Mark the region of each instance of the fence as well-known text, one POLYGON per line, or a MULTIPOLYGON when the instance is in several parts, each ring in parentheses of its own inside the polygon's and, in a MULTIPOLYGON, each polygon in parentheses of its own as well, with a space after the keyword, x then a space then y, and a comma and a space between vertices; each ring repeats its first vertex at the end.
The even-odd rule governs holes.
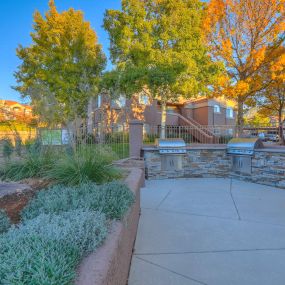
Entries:
POLYGON ((34 140, 37 136, 37 129, 35 128, 26 129, 28 128, 24 129, 12 130, 6 129, 8 130, 0 130, 0 141, 6 139, 12 140, 11 141, 14 145, 16 141, 18 139, 19 139, 23 142, 26 142, 30 140, 34 140))
POLYGON ((102 146, 106 148, 110 148, 110 150, 117 154, 118 158, 124 158, 128 157, 129 153, 129 137, 128 126, 125 126, 123 130, 112 128, 105 129, 102 125, 97 127, 91 130, 86 128, 79 128, 73 131, 70 131, 66 129, 38 129, 38 137, 43 145, 50 146, 70 146, 80 151, 93 146, 102 146))
MULTIPOLYGON (((78 150, 90 149, 91 147, 102 146, 117 154, 118 159, 129 157, 130 146, 129 129, 129 125, 126 124, 119 127, 115 125, 111 126, 97 125, 94 129, 80 128, 70 132, 66 129, 40 129, 18 130, 15 132, 8 130, 0 132, 0 163, 1 161, 2 151, 1 140, 6 139, 10 140, 15 147, 19 138, 22 142, 24 153, 25 149, 25 144, 29 144, 32 140, 39 140, 42 145, 57 148, 67 148, 70 146, 78 150)), ((233 126, 166 126, 166 138, 183 138, 187 144, 226 144, 230 139, 239 135, 240 128, 233 126)), ((256 137, 258 136, 267 141, 278 141, 278 127, 255 127, 247 126, 243 128, 242 135, 249 137, 256 137)), ((161 126, 154 126, 145 124, 143 128, 143 144, 154 144, 156 139, 160 137, 161 126)))
POLYGON ((32 143, 37 141, 46 148, 51 148, 55 151, 62 150, 67 150, 71 148, 75 149, 77 151, 87 151, 96 146, 100 152, 100 146, 102 151, 109 151, 114 153, 114 159, 118 158, 119 159, 129 157, 129 129, 126 125, 122 130, 114 127, 106 129, 101 126, 88 131, 86 128, 79 128, 73 131, 69 131, 66 129, 49 129, 45 128, 31 129, 13 131, 8 129, 0 132, 0 164, 4 164, 5 160, 4 145, 10 145, 8 148, 12 148, 10 157, 13 159, 18 159, 18 153, 24 154, 32 143))
MULTIPOLYGON (((265 127, 244 126, 243 128, 236 126, 223 125, 217 126, 177 126, 169 125, 165 127, 166 138, 180 138, 184 139, 187 144, 207 144, 211 143, 218 144, 227 144, 229 140, 235 137, 241 136, 250 137, 259 137, 264 140, 271 141, 278 141, 278 128, 265 126, 265 127)), ((144 144, 153 144, 156 139, 160 137, 161 126, 154 126, 144 124, 144 144)))

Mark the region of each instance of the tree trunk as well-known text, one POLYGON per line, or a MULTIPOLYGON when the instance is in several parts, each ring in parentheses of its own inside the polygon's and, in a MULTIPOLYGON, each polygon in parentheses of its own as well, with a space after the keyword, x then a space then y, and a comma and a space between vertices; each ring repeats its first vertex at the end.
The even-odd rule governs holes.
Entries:
POLYGON ((279 109, 278 118, 278 128, 279 142, 282 146, 283 145, 285 144, 283 130, 282 112, 282 108, 280 111, 279 109))
POLYGON ((243 112, 244 103, 240 100, 238 101, 238 105, 237 122, 237 131, 238 137, 242 136, 243 132, 244 123, 243 112))
POLYGON ((164 100, 161 104, 161 130, 160 137, 161 139, 165 139, 166 137, 166 118, 167 114, 166 109, 166 103, 164 100))

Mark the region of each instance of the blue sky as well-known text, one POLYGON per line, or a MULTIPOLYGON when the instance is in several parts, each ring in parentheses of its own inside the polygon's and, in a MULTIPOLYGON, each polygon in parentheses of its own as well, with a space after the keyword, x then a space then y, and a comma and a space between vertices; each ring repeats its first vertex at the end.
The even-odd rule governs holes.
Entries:
MULTIPOLYGON (((15 82, 13 74, 20 62, 16 55, 16 49, 19 44, 26 46, 31 43, 30 34, 32 30, 33 16, 34 11, 38 10, 42 13, 48 10, 48 0, 2 0, 0 3, 0 33, 1 37, 0 50, 0 99, 5 99, 22 101, 19 94, 10 87, 16 84, 15 82)), ((108 44, 109 46, 108 36, 102 27, 104 13, 106 9, 119 9, 121 0, 54 0, 59 11, 65 10, 71 7, 82 10, 85 15, 85 20, 90 21, 92 26, 96 30, 99 41, 103 46, 105 52, 108 56, 108 44)))

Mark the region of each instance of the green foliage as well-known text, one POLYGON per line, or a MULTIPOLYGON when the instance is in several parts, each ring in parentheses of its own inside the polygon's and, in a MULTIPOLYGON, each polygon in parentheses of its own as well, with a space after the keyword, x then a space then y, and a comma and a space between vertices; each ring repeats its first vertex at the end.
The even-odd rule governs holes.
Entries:
POLYGON ((5 232, 9 229, 10 225, 10 221, 5 211, 1 209, 0 210, 0 234, 1 234, 5 232))
POLYGON ((18 156, 21 156, 22 152, 22 146, 23 148, 21 137, 17 137, 15 141, 15 151, 18 156))
POLYGON ((83 184, 75 187, 68 187, 60 185, 54 186, 45 191, 41 191, 37 195, 27 206, 22 213, 23 220, 31 219, 41 214, 46 214, 51 213, 58 214, 62 212, 78 209, 86 209, 103 212, 109 219, 120 219, 125 213, 134 201, 134 194, 130 191, 126 185, 116 182, 112 182, 99 186, 92 183, 83 184))
POLYGON ((42 150, 38 150, 36 145, 32 145, 28 150, 28 153, 21 160, 8 162, 1 170, 0 174, 2 179, 7 180, 18 181, 26 178, 41 177, 45 177, 45 173, 54 166, 55 162, 58 157, 51 149, 42 150))
POLYGON ((11 139, 7 138, 2 140, 2 153, 4 158, 6 159, 10 159, 11 156, 14 150, 14 147, 12 143, 11 139))
POLYGON ((89 252, 94 251, 102 242, 107 234, 106 220, 104 215, 94 212, 80 209, 55 215, 53 214, 41 215, 34 219, 27 221, 18 228, 12 228, 8 233, 4 234, 0 237, 0 284, 44 285, 42 284, 55 285, 63 285, 72 284, 76 276, 76 268, 82 257, 89 252))
POLYGON ((96 34, 90 25, 90 23, 85 21, 82 11, 76 11, 72 8, 66 11, 59 13, 55 6, 54 1, 50 1, 49 6, 49 11, 43 16, 37 10, 34 15, 34 21, 33 32, 31 33, 32 43, 29 47, 18 46, 17 55, 22 62, 15 74, 18 85, 14 88, 18 91, 25 97, 31 97, 34 112, 41 117, 44 121, 54 125, 64 122, 65 123, 79 116, 86 117, 86 108, 90 97, 95 95, 98 90, 99 79, 102 72, 105 67, 106 59, 101 47, 98 43, 96 34))
POLYGON ((56 183, 68 185, 75 185, 92 181, 98 183, 108 182, 121 177, 121 174, 119 170, 111 165, 113 160, 117 159, 117 155, 108 147, 79 145, 78 149, 71 151, 69 150, 59 149, 53 146, 42 146, 38 141, 34 141, 36 142, 28 146, 26 155, 19 161, 9 161, 0 171, 0 177, 5 180, 18 181, 27 178, 39 177, 54 180, 56 183))
POLYGON ((120 90, 124 85, 126 90, 130 90, 133 85, 138 85, 142 88, 146 86, 153 91, 153 95, 162 100, 178 100, 179 96, 189 97, 197 94, 201 94, 208 91, 207 87, 215 81, 220 67, 213 63, 207 53, 207 49, 203 39, 202 22, 204 4, 198 0, 165 0, 145 1, 123 0, 121 10, 107 10, 104 21, 104 26, 110 35, 111 45, 111 55, 113 63, 117 68, 117 80, 114 72, 112 79, 119 82, 120 90))
POLYGON ((129 143, 125 143, 121 142, 123 143, 114 143, 108 144, 111 148, 117 155, 119 159, 128 158, 129 156, 129 143))
POLYGON ((128 143, 129 141, 129 133, 127 132, 120 131, 118 132, 114 132, 106 133, 105 136, 105 141, 108 143, 106 144, 113 143, 128 143))
POLYGON ((77 151, 72 155, 70 155, 67 153, 62 155, 53 166, 51 169, 46 172, 45 176, 50 179, 54 180, 60 184, 71 185, 75 185, 91 181, 99 183, 107 182, 120 177, 120 173, 118 169, 117 169, 111 165, 112 162, 116 157, 112 150, 100 147, 96 147, 92 145, 88 147, 85 146, 77 151))

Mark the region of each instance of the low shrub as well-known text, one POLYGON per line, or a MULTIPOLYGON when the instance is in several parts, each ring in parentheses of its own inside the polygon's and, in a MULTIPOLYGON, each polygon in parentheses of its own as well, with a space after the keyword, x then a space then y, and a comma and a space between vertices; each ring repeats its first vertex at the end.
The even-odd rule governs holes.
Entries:
POLYGON ((5 159, 10 159, 11 155, 13 154, 14 148, 13 144, 10 138, 6 138, 2 140, 2 146, 3 144, 2 150, 2 154, 5 159))
POLYGON ((76 268, 81 259, 85 254, 94 250, 100 245, 107 235, 107 227, 106 220, 104 215, 96 212, 80 209, 59 214, 60 215, 48 214, 43 214, 34 219, 27 221, 18 228, 14 227, 0 237, 0 284, 7 284, 38 285, 59 285, 72 284, 76 275, 76 268))
POLYGON ((107 133, 105 136, 105 141, 108 143, 128 143, 129 141, 129 134, 128 132, 120 131, 119 132, 115 132, 107 133))
POLYGON ((18 181, 27 178, 40 177, 44 177, 47 170, 53 166, 56 159, 56 155, 50 150, 44 150, 40 152, 34 151, 32 147, 28 152, 24 158, 20 160, 16 161, 11 161, 7 163, 3 169, 1 169, 1 178, 5 180, 9 180, 18 181))
POLYGON ((46 177, 56 181, 60 184, 69 185, 76 185, 88 182, 89 181, 100 183, 108 182, 120 177, 120 171, 116 168, 111 165, 112 161, 117 158, 111 149, 107 148, 91 146, 89 147, 82 147, 72 154, 66 153, 60 158, 56 162, 51 169, 46 172, 46 177))
POLYGON ((22 212, 22 219, 24 220, 31 219, 41 214, 46 213, 44 214, 53 213, 58 214, 62 212, 81 208, 86 209, 103 212, 110 219, 120 219, 125 213, 134 201, 134 194, 130 191, 126 185, 118 182, 112 182, 99 186, 93 183, 89 183, 74 187, 69 187, 58 185, 52 187, 45 191, 40 192, 30 202, 22 212))
POLYGON ((60 149, 50 146, 42 146, 37 142, 28 146, 26 155, 20 161, 9 161, 0 171, 0 177, 4 180, 10 180, 17 181, 28 178, 40 177, 50 179, 60 184, 71 185, 75 185, 92 181, 98 183, 108 182, 120 177, 120 171, 111 165, 112 161, 117 158, 116 154, 109 148, 97 146, 85 146, 75 150, 76 151, 71 151, 68 149, 60 149))
POLYGON ((22 140, 20 136, 17 136, 15 140, 15 151, 18 156, 21 156, 22 155, 22 151, 23 145, 22 140))
POLYGON ((4 233, 5 232, 9 229, 10 225, 10 220, 7 215, 5 211, 1 209, 0 210, 0 234, 4 233))

